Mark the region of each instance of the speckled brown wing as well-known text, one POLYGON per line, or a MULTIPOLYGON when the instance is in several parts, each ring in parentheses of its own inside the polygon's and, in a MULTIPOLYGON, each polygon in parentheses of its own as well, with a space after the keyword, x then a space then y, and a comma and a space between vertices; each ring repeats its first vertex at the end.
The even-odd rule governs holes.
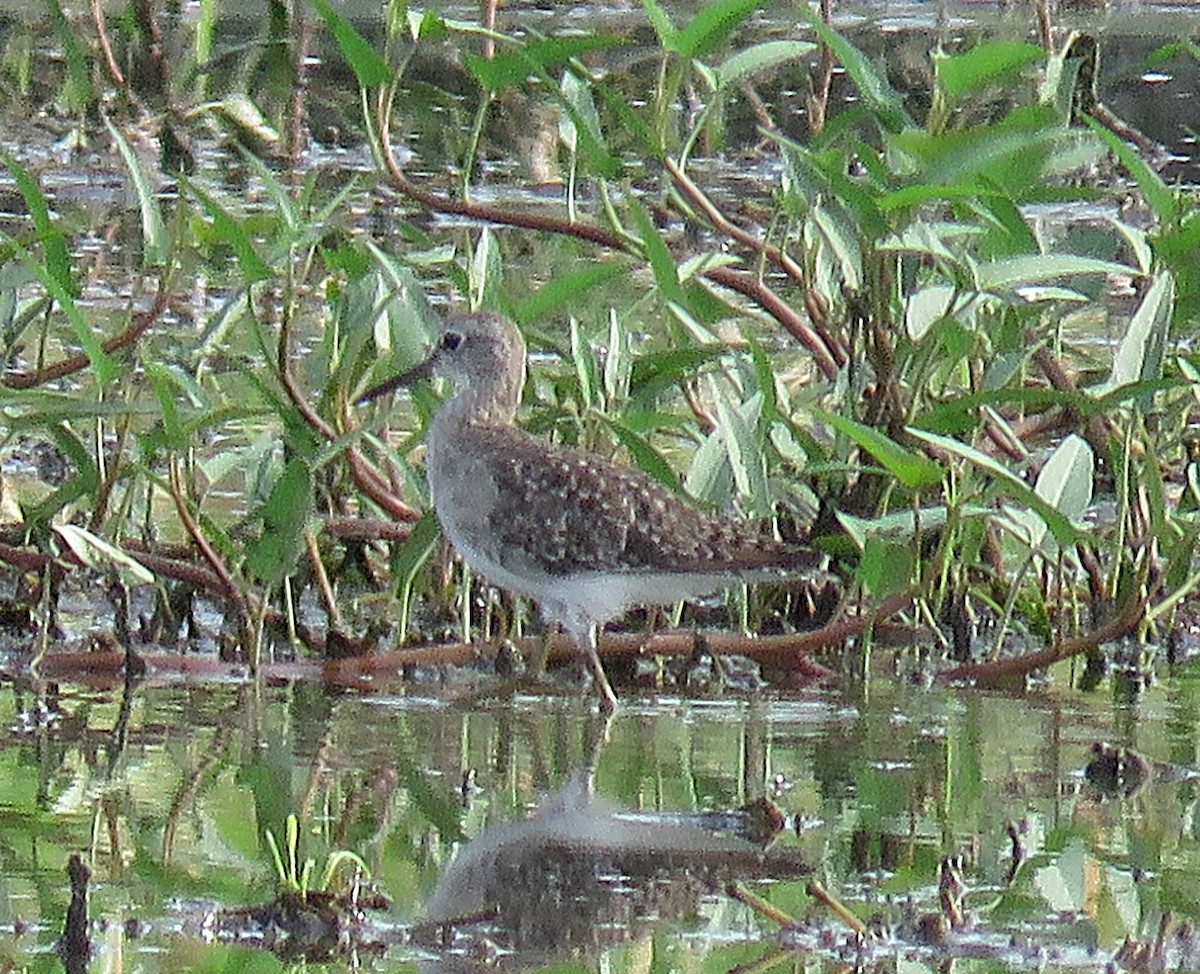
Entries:
POLYGON ((590 571, 638 571, 715 573, 779 569, 800 572, 816 566, 819 557, 814 552, 760 538, 755 525, 705 513, 643 473, 579 451, 549 445, 511 430, 497 431, 494 437, 479 428, 474 433, 503 455, 503 461, 490 467, 501 502, 490 514, 488 527, 496 543, 494 554, 502 563, 513 553, 551 575, 561 576, 590 571))

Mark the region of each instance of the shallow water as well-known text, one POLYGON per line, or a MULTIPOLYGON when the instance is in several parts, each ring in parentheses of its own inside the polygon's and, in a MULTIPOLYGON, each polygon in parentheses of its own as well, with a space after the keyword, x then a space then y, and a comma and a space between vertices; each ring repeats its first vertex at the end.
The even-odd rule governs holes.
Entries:
MULTIPOLYGON (((591 767, 596 796, 631 810, 673 813, 731 809, 766 795, 790 818, 776 845, 796 847, 824 886, 865 916, 880 912, 900 929, 912 911, 936 911, 938 863, 944 854, 960 852, 975 930, 955 943, 1016 935, 1062 965, 1099 968, 1127 936, 1147 936, 1163 908, 1188 916, 1197 909, 1196 781, 1176 766, 1196 763, 1197 682, 1185 675, 1121 698, 1070 692, 1010 695, 899 686, 882 674, 863 687, 834 687, 791 698, 631 698, 606 730, 583 699, 527 696, 481 704, 429 696, 345 694, 315 686, 141 687, 128 693, 47 689, 39 715, 31 686, 8 682, 0 703, 4 734, 0 796, 6 854, 0 897, 0 930, 23 929, 9 936, 9 955, 40 967, 60 934, 67 897, 63 865, 68 853, 83 850, 94 875, 93 916, 103 920, 97 965, 118 951, 139 971, 218 970, 246 947, 205 943, 206 911, 269 900, 275 876, 259 830, 283 834, 285 815, 295 811, 301 823, 301 855, 321 859, 330 849, 349 848, 361 855, 394 904, 375 921, 385 927, 414 923, 459 842, 517 817, 591 767), (1163 765, 1132 795, 1105 796, 1083 776, 1095 741, 1113 741, 1163 765), (1012 825, 1028 856, 1011 883, 1012 825), (131 918, 143 923, 133 939, 124 933, 131 918)), ((774 946, 779 927, 715 892, 701 898, 697 917, 664 921, 648 941, 611 936, 607 962, 622 970, 639 950, 650 949, 659 967, 682 952, 707 969, 726 969, 774 946)), ((835 954, 818 936, 844 942, 847 933, 805 893, 806 879, 756 884, 749 885, 810 926, 789 934, 799 963, 832 964, 835 954)), ((367 964, 374 970, 408 970, 430 951, 397 942, 367 964)), ((992 969, 1023 969, 1027 962, 1013 956, 973 961, 992 969)), ((253 969, 272 970, 282 962, 255 952, 253 969)), ((936 953, 904 939, 884 950, 936 953)), ((556 954, 549 945, 533 958, 541 965, 556 954)), ((559 945, 566 958, 581 948, 559 945)))
MULTIPOLYGON (((1104 969, 1126 938, 1152 939, 1163 911, 1192 924, 1200 919, 1196 732, 1200 692, 1193 662, 1151 681, 1138 672, 1117 673, 1091 693, 1072 689, 1068 662, 1044 689, 1006 693, 913 686, 890 671, 891 651, 877 651, 868 676, 795 695, 736 693, 675 697, 626 694, 620 714, 606 727, 581 694, 473 696, 468 680, 349 691, 311 679, 254 683, 238 672, 176 686, 152 671, 143 684, 97 690, 30 680, 27 655, 11 655, 0 697, 0 953, 0 962, 31 970, 60 970, 54 950, 67 910, 66 861, 80 852, 93 873, 94 968, 163 972, 282 969, 287 963, 253 944, 212 942, 213 911, 270 900, 277 880, 263 830, 282 836, 291 812, 300 820, 301 859, 348 848, 361 856, 393 905, 370 919, 386 946, 358 960, 372 970, 554 965, 558 969, 717 971, 771 959, 781 967, 839 971, 847 958, 892 969, 932 969, 952 957, 960 970, 1104 969), (598 799, 638 813, 728 812, 766 796, 789 818, 774 846, 797 850, 822 885, 864 919, 876 914, 894 933, 851 946, 847 927, 806 890, 811 877, 767 882, 748 870, 747 885, 801 922, 785 930, 713 888, 691 912, 635 924, 597 915, 592 950, 571 938, 509 954, 482 935, 442 949, 406 937, 462 843, 529 814, 544 797, 583 777, 590 779, 598 799), (937 914, 941 859, 958 852, 973 927, 922 943, 913 920, 937 914), (1132 750, 1139 773, 1106 786, 1093 749, 1102 740, 1132 750), (1025 855, 1012 877, 1014 834, 1025 855)), ((84 299, 90 309, 123 308, 138 255, 122 247, 138 233, 136 210, 115 156, 59 156, 44 139, 9 137, 56 203, 95 222, 80 252, 94 272, 84 299)), ((1186 24, 1182 5, 1110 4, 1104 14, 1072 13, 1072 25, 1105 28, 1105 100, 1181 153, 1190 145, 1178 122, 1194 120, 1195 63, 1166 78, 1146 78, 1144 56, 1186 24)), ((977 28, 1026 29, 1029 16, 989 4, 846 4, 844 27, 861 18, 878 43, 925 62, 932 36, 952 39, 977 28)), ((201 143, 198 179, 262 206, 261 188, 227 149, 201 143)), ((335 182, 371 165, 361 146, 337 144, 331 127, 302 162, 335 182)), ((396 232, 394 211, 365 190, 346 204, 356 224, 386 240, 396 232)), ((113 610, 90 589, 68 635, 106 631, 113 610)), ((202 329, 227 294, 200 281, 187 311, 202 329)), ((576 5, 525 11, 537 26, 609 11, 576 5)), ((501 200, 524 200, 527 187, 492 183, 501 200)), ((767 94, 785 108, 797 94, 783 82, 767 94)), ((338 101, 329 113, 334 120, 356 116, 357 108, 338 101)), ((512 264, 511 278, 536 277, 544 268, 512 264)), ((1176 924, 1172 962, 1191 941, 1176 924)), ((615 23, 642 17, 626 8, 611 14, 615 23)), ((336 89, 336 69, 312 86, 336 89)), ((496 681, 487 674, 475 689, 487 693, 496 681)), ((506 160, 488 175, 512 171, 506 160)))

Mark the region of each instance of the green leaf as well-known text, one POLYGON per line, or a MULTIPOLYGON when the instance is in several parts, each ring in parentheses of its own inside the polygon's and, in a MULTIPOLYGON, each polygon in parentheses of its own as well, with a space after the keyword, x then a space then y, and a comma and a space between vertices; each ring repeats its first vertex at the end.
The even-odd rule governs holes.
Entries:
POLYGON ((724 443, 727 459, 739 494, 751 501, 751 511, 755 516, 764 517, 770 515, 771 499, 766 473, 765 458, 761 443, 756 434, 757 421, 761 411, 763 398, 760 393, 756 393, 739 406, 729 400, 728 396, 718 389, 716 397, 717 433, 724 443))
POLYGON ((621 131, 634 140, 634 145, 631 150, 642 153, 647 159, 660 159, 663 151, 657 144, 651 131, 642 118, 630 105, 626 97, 609 85, 595 80, 589 86, 593 92, 599 94, 609 110, 620 124, 621 131))
POLYGON ((293 233, 301 228, 304 221, 299 212, 291 191, 284 185, 276 171, 267 164, 257 155, 238 143, 237 147, 243 160, 262 184, 267 193, 276 212, 280 215, 286 228, 293 233))
POLYGON ((177 387, 171 370, 166 366, 157 362, 147 362, 145 366, 146 374, 150 381, 159 405, 163 436, 163 447, 175 451, 185 451, 190 447, 189 439, 179 417, 177 387))
POLYGON ((727 89, 771 68, 798 60, 813 50, 817 46, 808 41, 776 40, 756 44, 737 52, 725 60, 717 69, 718 89, 727 89))
POLYGON ((59 524, 54 527, 55 532, 78 558, 84 564, 92 568, 100 568, 106 565, 116 568, 126 584, 152 584, 155 576, 139 562, 104 539, 81 527, 70 524, 59 524))
POLYGON ((650 398, 657 396, 667 387, 696 372, 702 366, 718 360, 730 351, 726 346, 718 343, 675 347, 659 352, 647 353, 636 358, 632 366, 630 384, 631 395, 650 398))
POLYGON ((169 243, 157 197, 148 182, 139 161, 127 141, 117 128, 105 117, 105 124, 121 155, 134 186, 141 216, 143 237, 143 267, 159 266, 166 261, 169 251, 169 243))
POLYGON ((440 524, 434 511, 430 510, 414 525, 408 537, 400 547, 393 560, 393 575, 398 580, 397 598, 401 606, 401 617, 397 624, 401 640, 406 639, 411 615, 414 583, 421 568, 433 553, 441 536, 440 524))
POLYGON ((933 325, 952 313, 954 306, 954 299, 959 293, 957 288, 949 285, 938 284, 921 289, 908 296, 905 302, 905 323, 908 336, 912 342, 919 343, 925 336, 933 325))
POLYGON ((262 111, 251 97, 243 92, 231 92, 215 105, 221 115, 239 129, 248 138, 272 145, 280 142, 280 135, 276 128, 270 124, 262 111))
POLYGON ((235 219, 210 196, 194 182, 188 181, 187 185, 192 193, 201 203, 204 209, 213 221, 217 234, 233 251, 237 258, 244 277, 248 283, 268 279, 272 274, 270 267, 257 252, 243 223, 235 219))
POLYGON ((1109 148, 1133 178, 1161 224, 1166 225, 1173 223, 1177 216, 1179 203, 1176 193, 1165 183, 1160 174, 1145 161, 1133 145, 1093 119, 1087 118, 1087 125, 1109 148))
POLYGON ((678 276, 678 270, 673 257, 662 236, 643 204, 633 196, 629 200, 630 211, 639 229, 642 244, 654 275, 656 284, 663 298, 687 307, 688 302, 678 276))
POLYGON ((495 93, 511 85, 520 84, 533 74, 550 74, 569 61, 589 52, 625 43, 623 39, 614 35, 585 34, 576 36, 542 38, 528 42, 489 59, 468 53, 464 56, 468 67, 484 91, 495 93))
POLYGON ((1024 41, 1013 40, 984 42, 964 53, 947 57, 934 58, 935 76, 949 96, 956 97, 985 84, 1003 80, 1018 71, 1025 65, 1044 56, 1042 47, 1024 41))
POLYGON ((957 440, 909 426, 908 432, 942 450, 967 461, 1001 481, 1009 495, 1035 510, 1043 519, 1058 543, 1068 545, 1081 541, 1089 540, 1089 533, 1077 528, 1051 504, 1029 487, 1021 477, 1006 468, 997 460, 957 440))
POLYGON ((484 227, 476 243, 470 266, 470 306, 475 309, 496 307, 503 284, 503 267, 499 246, 494 235, 488 227, 484 227))
POLYGON ((259 512, 263 526, 261 536, 247 545, 246 569, 257 578, 272 584, 277 584, 293 571, 304 548, 304 532, 311 509, 313 488, 311 472, 307 464, 296 457, 288 462, 259 512))
POLYGON ((758 390, 763 398, 763 417, 770 422, 786 422, 779 412, 778 396, 774 371, 767 352, 760 341, 751 334, 747 334, 746 339, 751 355, 751 364, 758 390))
POLYGON ((813 409, 812 414, 855 442, 910 490, 942 484, 945 474, 942 466, 930 458, 906 449, 875 429, 840 415, 813 409))
POLYGON ((582 404, 585 409, 593 409, 597 407, 597 392, 600 383, 595 359, 590 345, 581 334, 577 318, 572 318, 570 322, 570 332, 571 354, 579 386, 582 404))
MULTIPOLYGON (((919 533, 923 536, 943 528, 948 520, 948 509, 943 506, 921 508, 918 513, 911 509, 902 509, 874 518, 862 518, 839 511, 836 517, 854 543, 862 550, 870 538, 908 543, 919 533)), ((955 513, 961 519, 977 519, 991 516, 993 512, 989 509, 977 506, 968 506, 955 513)))
POLYGON ((913 553, 911 544, 870 537, 866 541, 856 574, 869 593, 875 596, 883 596, 906 589, 913 581, 913 553))
POLYGON ((0 149, 0 157, 10 171, 27 207, 43 252, 45 270, 55 282, 59 291, 73 297, 81 292, 73 276, 68 246, 62 230, 51 220, 49 204, 36 179, 6 151, 0 149))
POLYGON ((856 291, 860 289, 862 278, 862 246, 858 229, 847 220, 845 208, 818 203, 810 211, 810 228, 827 246, 836 266, 840 272, 840 278, 846 288, 856 291))
POLYGON ((686 59, 702 57, 710 50, 728 38, 735 28, 759 6, 759 0, 717 0, 700 6, 699 12, 681 29, 663 43, 665 47, 686 59))
POLYGON ((335 10, 328 0, 311 0, 312 4, 326 22, 343 56, 353 71, 360 87, 367 88, 385 84, 391 77, 391 72, 386 62, 357 30, 335 10))
POLYGON ((67 81, 63 89, 64 102, 71 113, 80 113, 96 100, 96 93, 91 81, 91 62, 80 42, 84 32, 68 21, 59 0, 47 0, 50 17, 64 52, 67 69, 67 81))
POLYGON ((95 493, 100 483, 99 471, 88 450, 65 424, 55 424, 47 427, 46 432, 74 467, 75 473, 26 513, 26 521, 33 524, 41 524, 48 521, 65 507, 81 497, 95 493))
POLYGON ((715 432, 706 437, 693 455, 684 478, 685 491, 693 497, 720 509, 726 506, 731 498, 732 475, 729 467, 727 450, 723 438, 715 432))
POLYGON ((1094 456, 1091 446, 1077 434, 1071 434, 1055 449, 1040 471, 1034 491, 1070 520, 1077 521, 1083 516, 1091 505, 1093 488, 1094 456))
POLYGON ((653 477, 669 489, 677 493, 684 494, 684 489, 680 477, 663 456, 643 437, 628 427, 617 421, 601 414, 600 417, 623 447, 627 450, 635 465, 653 477))
POLYGON ((980 264, 976 271, 977 283, 981 289, 1003 289, 1052 280, 1066 276, 1095 274, 1099 275, 1114 274, 1127 276, 1137 272, 1126 265, 1115 262, 1069 254, 1044 254, 1011 257, 980 264))
MULTIPOLYGON (((1052 510, 1069 522, 1077 522, 1090 506, 1092 498, 1094 467, 1094 456, 1091 447, 1079 435, 1071 434, 1055 449, 1039 473, 1033 492, 1052 510)), ((1036 513, 1031 510, 1010 511, 1014 523, 1019 527, 1022 538, 1031 548, 1041 547, 1049 524, 1045 517, 1045 509, 1038 508, 1036 513)))
POLYGON ((1155 275, 1151 284, 1134 314, 1115 354, 1111 375, 1104 387, 1105 391, 1145 379, 1161 378, 1164 353, 1174 310, 1174 279, 1170 272, 1164 270, 1155 275))
POLYGON ((876 192, 869 192, 846 174, 846 157, 840 152, 817 152, 776 132, 762 131, 763 136, 778 143, 783 153, 787 177, 791 182, 793 191, 802 196, 805 213, 809 207, 808 197, 828 197, 836 200, 852 214, 859 223, 861 235, 868 238, 878 237, 889 229, 891 223, 881 215, 877 200, 885 199, 876 192))
POLYGON ((103 385, 115 379, 120 373, 120 368, 105 352, 76 303, 73 294, 66 289, 46 264, 36 259, 25 246, 15 239, 4 235, 10 246, 34 273, 52 298, 56 301, 66 317, 79 344, 87 356, 98 383, 103 385))
POLYGON ((553 311, 578 301, 589 289, 624 274, 626 270, 625 265, 614 260, 597 259, 557 275, 545 283, 533 294, 521 301, 513 310, 512 317, 517 323, 527 325, 540 320, 553 311))
POLYGON ((814 11, 805 4, 799 8, 800 16, 806 20, 819 37, 832 51, 851 78, 869 108, 887 131, 896 132, 916 126, 904 107, 903 100, 883 75, 877 72, 861 52, 831 27, 814 11))
POLYGON ((674 26, 665 10, 656 0, 641 0, 643 8, 659 39, 660 45, 665 49, 673 49, 671 46, 678 31, 674 26))
POLYGON ((571 153, 577 153, 586 165, 600 175, 617 175, 622 167, 621 161, 610 155, 605 147, 604 137, 590 82, 573 71, 569 70, 563 72, 559 95, 563 102, 564 112, 559 121, 560 137, 571 153))

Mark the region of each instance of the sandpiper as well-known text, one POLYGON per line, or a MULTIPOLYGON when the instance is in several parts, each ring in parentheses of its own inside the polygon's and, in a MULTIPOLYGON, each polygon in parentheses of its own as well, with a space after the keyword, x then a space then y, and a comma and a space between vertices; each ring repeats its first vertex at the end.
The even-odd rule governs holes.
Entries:
POLYGON ((751 523, 704 512, 643 473, 586 452, 540 441, 515 426, 515 419, 526 377, 526 347, 518 328, 502 314, 479 312, 449 318, 442 324, 426 361, 362 395, 360 403, 424 378, 446 377, 454 389, 430 422, 427 434, 426 468, 434 507, 444 532, 466 563, 495 585, 537 601, 545 618, 558 621, 587 658, 604 712, 616 709, 616 696, 606 676, 597 652, 597 629, 637 605, 661 605, 709 595, 744 581, 809 573, 820 560, 814 551, 760 536, 751 523))

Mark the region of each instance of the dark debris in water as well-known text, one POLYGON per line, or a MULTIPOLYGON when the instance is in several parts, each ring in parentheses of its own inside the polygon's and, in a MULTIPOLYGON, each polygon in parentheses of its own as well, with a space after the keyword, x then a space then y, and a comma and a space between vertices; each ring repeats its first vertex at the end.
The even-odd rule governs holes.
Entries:
POLYGON ((365 906, 350 896, 314 891, 303 894, 287 890, 269 903, 258 906, 213 911, 204 921, 203 930, 207 939, 263 947, 286 961, 326 962, 335 959, 382 953, 388 945, 384 926, 370 921, 365 906))
POLYGON ((92 947, 88 903, 91 872, 79 854, 73 854, 68 860, 67 871, 71 892, 71 897, 62 934, 57 946, 57 952, 68 974, 86 974, 90 960, 92 947))

